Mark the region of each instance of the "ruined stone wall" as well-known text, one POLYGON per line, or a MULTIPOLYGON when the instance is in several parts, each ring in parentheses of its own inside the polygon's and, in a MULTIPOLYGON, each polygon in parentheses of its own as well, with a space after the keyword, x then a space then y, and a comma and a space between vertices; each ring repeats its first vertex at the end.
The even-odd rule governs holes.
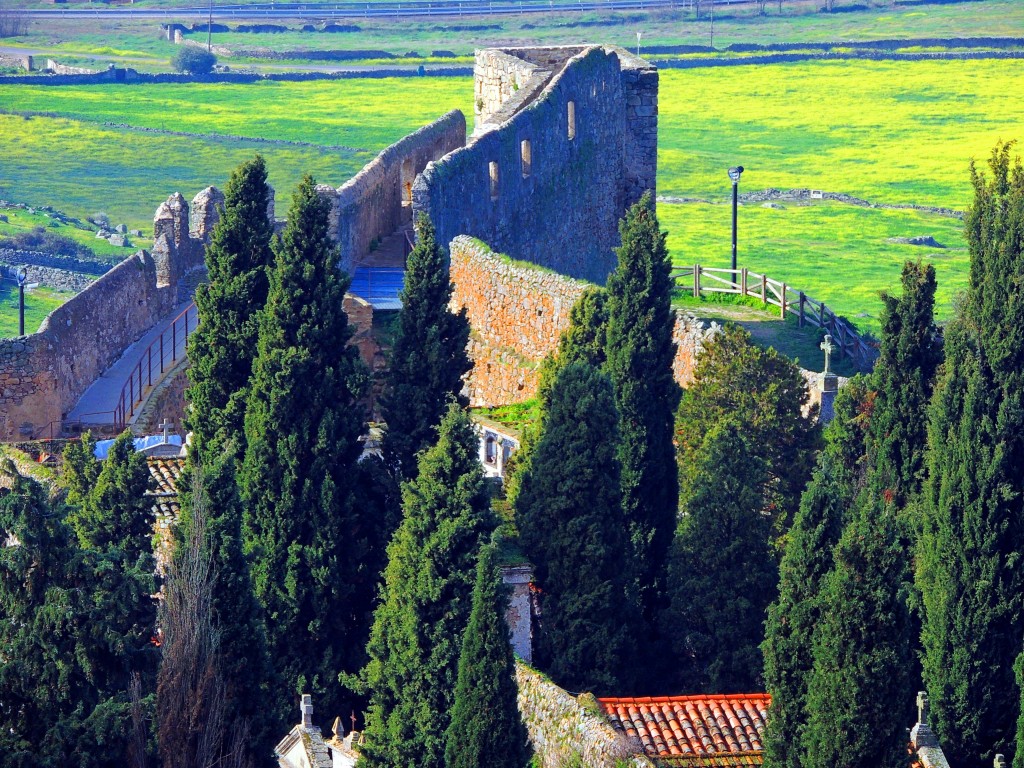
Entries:
MULTIPOLYGON (((616 262, 612 248, 618 244, 618 221, 641 179, 652 181, 656 158, 653 144, 640 164, 635 156, 646 146, 640 139, 627 141, 627 132, 639 126, 649 132, 651 126, 630 118, 627 88, 637 95, 642 71, 644 88, 657 87, 656 71, 652 80, 638 64, 622 69, 619 49, 593 47, 584 49, 538 49, 557 61, 556 51, 581 51, 570 57, 551 78, 549 83, 512 117, 494 129, 480 132, 467 147, 456 151, 426 169, 414 186, 414 208, 430 213, 442 244, 463 233, 482 239, 494 249, 573 277, 603 284, 616 262), (627 83, 635 73, 637 85, 627 83)), ((524 55, 530 49, 514 49, 511 53, 524 55)), ((652 104, 636 104, 645 113, 652 104)))
POLYGON ((456 109, 434 122, 409 135, 384 150, 355 176, 336 190, 324 185, 317 189, 332 201, 331 233, 341 246, 341 267, 350 272, 357 260, 369 253, 371 243, 393 233, 406 220, 411 220, 412 187, 415 178, 428 164, 466 144, 466 118, 456 109))
POLYGON ((519 689, 518 698, 519 708, 537 759, 542 768, 559 768, 582 765, 591 768, 654 768, 654 764, 643 755, 643 745, 637 737, 630 738, 615 729, 602 714, 598 703, 592 694, 572 695, 521 662, 516 662, 516 677, 519 689))
MULTIPOLYGON (((552 70, 496 49, 484 49, 475 52, 474 78, 474 103, 475 131, 487 126, 496 126, 503 122, 501 114, 509 108, 521 108, 527 98, 532 98, 550 79, 552 70), (513 104, 505 106, 511 99, 513 104)), ((503 119, 512 116, 513 112, 503 119)))
POLYGON ((659 76, 657 70, 647 62, 621 49, 617 49, 622 63, 622 79, 625 98, 626 124, 624 151, 624 179, 622 207, 627 208, 638 200, 649 189, 653 199, 656 195, 658 99, 659 76))
POLYGON ((490 250, 485 244, 464 235, 452 241, 450 275, 454 287, 451 305, 455 311, 465 306, 472 330, 469 351, 473 366, 467 381, 471 406, 489 406, 523 401, 535 395, 537 390, 539 366, 544 357, 557 346, 560 335, 568 326, 570 310, 586 287, 585 283, 524 263, 516 263, 490 250))

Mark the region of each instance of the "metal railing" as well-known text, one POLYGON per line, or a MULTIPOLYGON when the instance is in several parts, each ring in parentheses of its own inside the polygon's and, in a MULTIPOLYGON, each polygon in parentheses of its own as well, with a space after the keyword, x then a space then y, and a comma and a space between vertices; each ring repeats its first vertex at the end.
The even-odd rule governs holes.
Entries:
POLYGON ((847 356, 859 367, 868 369, 877 355, 876 349, 860 336, 853 325, 847 320, 837 315, 822 302, 814 299, 785 283, 747 269, 710 268, 697 264, 693 266, 675 270, 672 275, 678 285, 688 291, 692 289, 695 299, 704 293, 736 294, 759 299, 763 304, 778 307, 783 320, 788 314, 795 317, 800 327, 809 324, 823 329, 829 333, 841 354, 847 356))

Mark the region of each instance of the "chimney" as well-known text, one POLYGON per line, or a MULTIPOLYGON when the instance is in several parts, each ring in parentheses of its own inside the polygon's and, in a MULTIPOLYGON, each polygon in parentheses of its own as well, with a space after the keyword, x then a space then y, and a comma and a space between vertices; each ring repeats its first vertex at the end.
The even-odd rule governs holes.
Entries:
POLYGON ((300 708, 302 717, 301 724, 302 728, 309 728, 313 727, 312 717, 313 711, 313 707, 310 694, 303 694, 301 698, 301 703, 300 708))

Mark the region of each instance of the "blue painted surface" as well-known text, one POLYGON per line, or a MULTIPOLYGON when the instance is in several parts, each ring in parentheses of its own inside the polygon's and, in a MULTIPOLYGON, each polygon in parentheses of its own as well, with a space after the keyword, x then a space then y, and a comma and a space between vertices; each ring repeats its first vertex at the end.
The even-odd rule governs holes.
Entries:
POLYGON ((367 301, 377 309, 399 309, 401 305, 399 297, 404 285, 404 270, 399 268, 367 267, 357 267, 354 272, 349 292, 367 301))

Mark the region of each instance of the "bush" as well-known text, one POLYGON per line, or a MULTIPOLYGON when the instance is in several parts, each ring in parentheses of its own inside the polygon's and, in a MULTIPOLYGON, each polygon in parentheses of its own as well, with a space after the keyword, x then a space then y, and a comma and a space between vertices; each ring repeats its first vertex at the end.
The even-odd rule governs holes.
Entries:
POLYGON ((30 251, 66 256, 89 260, 96 260, 96 255, 89 247, 79 243, 68 237, 50 232, 44 227, 38 226, 29 231, 20 232, 8 237, 0 237, 0 248, 30 251))
POLYGON ((171 65, 176 71, 189 74, 197 75, 210 74, 217 60, 213 53, 198 47, 190 45, 182 45, 171 61, 171 65))

